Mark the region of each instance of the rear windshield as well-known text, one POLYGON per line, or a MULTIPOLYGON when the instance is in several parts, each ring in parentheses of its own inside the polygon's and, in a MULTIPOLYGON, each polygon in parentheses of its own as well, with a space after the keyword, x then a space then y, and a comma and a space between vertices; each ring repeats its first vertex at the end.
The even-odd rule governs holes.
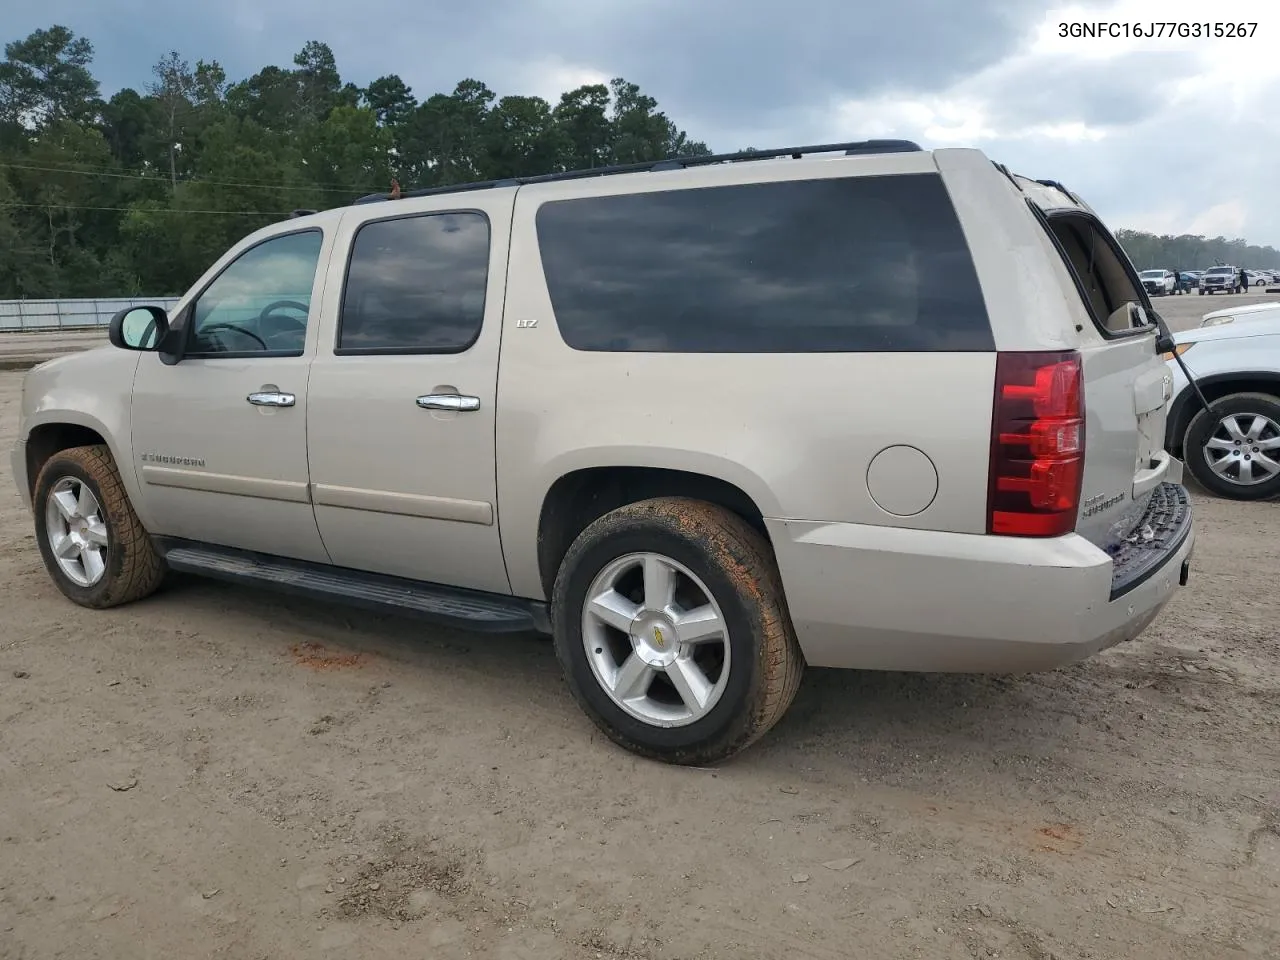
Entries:
MULTIPOLYGON (((1142 294, 1133 281, 1118 244, 1098 221, 1082 213, 1066 212, 1059 214, 1055 213, 1045 221, 1076 281, 1078 291, 1098 327, 1115 335, 1135 328, 1131 305, 1144 303, 1142 294)), ((1156 270, 1143 273, 1161 276, 1164 271, 1156 270)))
POLYGON ((940 177, 936 173, 780 182, 651 192, 547 202, 536 213, 537 234, 548 288, 560 334, 570 347, 583 351, 761 353, 939 351, 991 351, 994 344, 981 291, 960 224, 940 177))

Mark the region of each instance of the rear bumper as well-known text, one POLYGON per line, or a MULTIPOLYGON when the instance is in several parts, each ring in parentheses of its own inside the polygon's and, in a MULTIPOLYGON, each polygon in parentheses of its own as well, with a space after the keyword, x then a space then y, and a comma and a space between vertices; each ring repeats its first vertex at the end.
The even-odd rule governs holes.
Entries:
POLYGON ((1155 618, 1175 590, 1194 547, 1194 526, 1184 488, 1168 483, 1157 489, 1143 524, 1153 529, 1150 537, 1111 556, 1076 534, 1045 540, 948 533, 864 525, 766 520, 782 574, 790 612, 804 656, 812 666, 915 671, 1012 673, 1043 670, 1080 660, 1141 633, 1155 618))
POLYGON ((29 479, 27 473, 26 442, 20 439, 15 444, 11 453, 11 465, 12 475, 20 496, 26 508, 30 510, 32 506, 29 479))

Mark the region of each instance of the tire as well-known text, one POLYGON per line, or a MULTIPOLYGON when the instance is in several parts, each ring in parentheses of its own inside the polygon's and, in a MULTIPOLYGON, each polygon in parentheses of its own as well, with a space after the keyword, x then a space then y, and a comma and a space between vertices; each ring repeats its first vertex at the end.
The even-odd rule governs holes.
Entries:
POLYGON ((613 742, 640 756, 669 763, 703 765, 724 760, 750 745, 775 725, 793 701, 805 666, 787 610, 780 576, 769 544, 740 517, 718 506, 687 498, 657 498, 624 506, 591 523, 574 541, 560 567, 553 590, 552 618, 555 648, 571 691, 582 709, 613 742), (675 631, 669 652, 663 655, 663 629, 678 630, 670 618, 641 622, 659 603, 636 604, 647 585, 661 579, 649 576, 650 562, 677 566, 674 595, 666 608, 685 613, 696 607, 720 613, 721 638, 689 648, 675 631), (599 677, 626 664, 643 664, 690 648, 719 659, 719 673, 695 665, 705 689, 714 688, 704 707, 691 707, 670 678, 682 670, 649 666, 650 680, 640 673, 626 708, 599 677), (629 633, 591 614, 587 603, 603 589, 613 589, 621 613, 613 615, 629 633), (640 716, 655 711, 671 711, 670 717, 640 716), (703 592, 708 603, 693 598, 703 592))
POLYGON ((53 455, 41 468, 35 485, 33 501, 37 542, 45 565, 58 588, 73 602, 90 608, 103 609, 138 600, 153 593, 163 580, 166 568, 132 507, 109 449, 103 445, 69 448, 53 455), (89 548, 60 562, 52 538, 56 533, 71 553, 79 543, 89 548), (83 489, 88 491, 97 510, 84 511, 83 489), (68 519, 68 503, 84 516, 68 519))
MULTIPOLYGON (((1258 393, 1239 393, 1230 395, 1212 403, 1209 410, 1200 410, 1189 425, 1184 438, 1183 452, 1187 465, 1195 479, 1209 491, 1224 498, 1247 501, 1263 500, 1280 495, 1280 471, 1271 474, 1268 479, 1246 485, 1239 481, 1240 466, 1227 465, 1225 475, 1215 470, 1211 461, 1216 459, 1206 445, 1215 437, 1221 442, 1235 444, 1231 432, 1224 424, 1225 418, 1234 417, 1237 429, 1247 434, 1256 416, 1264 418, 1269 424, 1258 438, 1264 441, 1280 440, 1280 397, 1258 393)), ((1280 461, 1280 449, 1263 449, 1259 451, 1273 461, 1280 461)), ((1256 454, 1250 443, 1248 448, 1242 446, 1240 456, 1250 458, 1251 465, 1256 454)), ((1235 458, 1235 454, 1224 449, 1225 457, 1235 458)))

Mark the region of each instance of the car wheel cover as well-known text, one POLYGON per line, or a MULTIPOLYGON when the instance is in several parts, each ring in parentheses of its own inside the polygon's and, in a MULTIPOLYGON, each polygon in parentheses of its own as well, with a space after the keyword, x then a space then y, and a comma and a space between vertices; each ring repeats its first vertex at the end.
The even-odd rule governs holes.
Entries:
POLYGON ((660 553, 629 553, 610 562, 597 574, 586 592, 582 615, 582 638, 587 659, 596 682, 614 705, 635 719, 652 726, 664 728, 687 726, 707 716, 721 699, 730 677, 731 659, 728 626, 722 610, 706 584, 684 565, 660 553))
POLYGON ((61 573, 80 588, 94 587, 106 574, 109 545, 109 533, 99 502, 87 483, 76 477, 66 476, 56 481, 51 488, 45 503, 45 528, 50 550, 61 573))
POLYGON ((1280 423, 1262 413, 1245 412, 1230 414, 1220 417, 1202 448, 1205 462, 1212 474, 1230 484, 1243 487, 1251 487, 1274 480, 1280 473, 1280 423))

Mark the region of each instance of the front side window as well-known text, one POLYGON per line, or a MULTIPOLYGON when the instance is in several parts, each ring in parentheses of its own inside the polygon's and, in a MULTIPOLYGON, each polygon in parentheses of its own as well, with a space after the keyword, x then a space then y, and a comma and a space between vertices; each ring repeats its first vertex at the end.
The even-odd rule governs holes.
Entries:
POLYGON ((569 347, 589 351, 765 353, 933 351, 983 351, 995 348, 985 305, 963 231, 939 175, 909 174, 720 186, 547 202, 537 211, 536 226, 544 270, 558 328, 569 347))
POLYGON ((489 262, 490 235, 488 219, 478 212, 424 214, 370 222, 360 227, 353 242, 343 299, 336 354, 412 353, 458 353, 474 344, 483 323, 489 262))
POLYGON ((268 239, 241 254, 208 286, 194 303, 188 354, 193 355, 244 354, 264 353, 277 356, 302 355, 311 299, 323 238, 321 231, 311 230, 268 239))

